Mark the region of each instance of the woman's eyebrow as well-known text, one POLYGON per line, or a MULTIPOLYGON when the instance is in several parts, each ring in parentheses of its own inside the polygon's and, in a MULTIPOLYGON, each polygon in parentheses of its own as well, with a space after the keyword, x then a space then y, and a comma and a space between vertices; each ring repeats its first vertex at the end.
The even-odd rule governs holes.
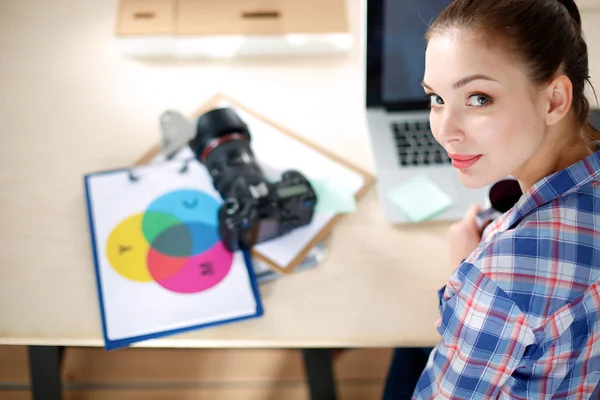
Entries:
POLYGON ((433 91, 433 89, 423 81, 422 80, 421 85, 424 87, 432 91, 433 91))
MULTIPOLYGON (((463 86, 475 80, 486 80, 494 82, 498 83, 497 82, 497 81, 490 77, 486 75, 480 74, 476 74, 464 78, 455 83, 453 86, 454 89, 458 89, 463 86)), ((433 91, 433 89, 423 81, 422 80, 421 85, 426 88, 433 91)))

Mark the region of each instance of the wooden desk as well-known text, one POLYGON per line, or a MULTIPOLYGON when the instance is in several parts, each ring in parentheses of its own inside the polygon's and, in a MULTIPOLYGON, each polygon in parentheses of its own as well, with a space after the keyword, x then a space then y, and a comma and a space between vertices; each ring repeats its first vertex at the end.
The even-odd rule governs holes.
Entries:
MULTIPOLYGON (((364 123, 363 2, 350 0, 350 23, 358 44, 349 57, 326 59, 284 59, 195 62, 141 62, 121 59, 112 36, 116 1, 5 1, 0 4, 0 187, 0 343, 34 346, 31 354, 53 362, 59 359, 56 346, 103 346, 83 192, 83 173, 129 165, 159 139, 158 115, 168 107, 190 113, 217 91, 225 93, 268 117, 372 171, 372 160, 364 123)), ((354 214, 347 216, 336 228, 329 243, 330 255, 320 267, 261 286, 266 314, 260 319, 144 342, 137 346, 172 347, 291 347, 297 348, 431 346, 439 339, 433 324, 438 314, 436 292, 448 276, 446 233, 447 224, 434 223, 394 228, 385 223, 372 190, 354 214)), ((583 17, 590 34, 600 37, 600 12, 591 12, 583 17)), ((589 46, 594 66, 600 68, 599 46, 589 46)), ((595 86, 600 90, 600 70, 593 71, 595 86)))

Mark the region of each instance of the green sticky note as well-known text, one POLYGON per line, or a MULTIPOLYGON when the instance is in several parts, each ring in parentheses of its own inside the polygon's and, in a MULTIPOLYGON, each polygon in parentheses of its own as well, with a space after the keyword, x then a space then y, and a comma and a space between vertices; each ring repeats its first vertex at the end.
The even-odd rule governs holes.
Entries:
POLYGON ((435 184, 424 175, 420 175, 401 184, 388 193, 388 196, 409 220, 416 222, 427 220, 442 212, 451 206, 452 200, 448 194, 443 191, 435 184))
POLYGON ((310 181, 311 185, 316 193, 317 198, 317 202, 315 210, 316 213, 323 212, 332 212, 337 214, 354 212, 356 209, 356 200, 353 190, 343 183, 337 180, 328 178, 324 179, 313 179, 310 181))

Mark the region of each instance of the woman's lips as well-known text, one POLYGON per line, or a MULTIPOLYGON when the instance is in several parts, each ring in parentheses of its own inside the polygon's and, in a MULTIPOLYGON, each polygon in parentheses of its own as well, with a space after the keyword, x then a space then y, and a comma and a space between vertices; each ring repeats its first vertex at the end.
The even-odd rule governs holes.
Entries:
POLYGON ((479 161, 482 155, 471 155, 453 154, 449 154, 449 156, 452 160, 452 164, 455 168, 460 169, 465 169, 469 168, 479 161))

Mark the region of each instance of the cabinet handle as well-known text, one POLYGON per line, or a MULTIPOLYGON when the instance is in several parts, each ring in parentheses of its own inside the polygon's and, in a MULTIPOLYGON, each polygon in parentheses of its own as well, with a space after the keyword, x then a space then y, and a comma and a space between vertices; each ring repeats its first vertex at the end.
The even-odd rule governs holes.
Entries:
POLYGON ((152 19, 155 17, 155 13, 153 12, 137 12, 135 13, 134 14, 134 19, 152 19))
POLYGON ((251 19, 273 18, 277 18, 281 17, 279 11, 252 11, 250 12, 242 12, 242 18, 251 19))

